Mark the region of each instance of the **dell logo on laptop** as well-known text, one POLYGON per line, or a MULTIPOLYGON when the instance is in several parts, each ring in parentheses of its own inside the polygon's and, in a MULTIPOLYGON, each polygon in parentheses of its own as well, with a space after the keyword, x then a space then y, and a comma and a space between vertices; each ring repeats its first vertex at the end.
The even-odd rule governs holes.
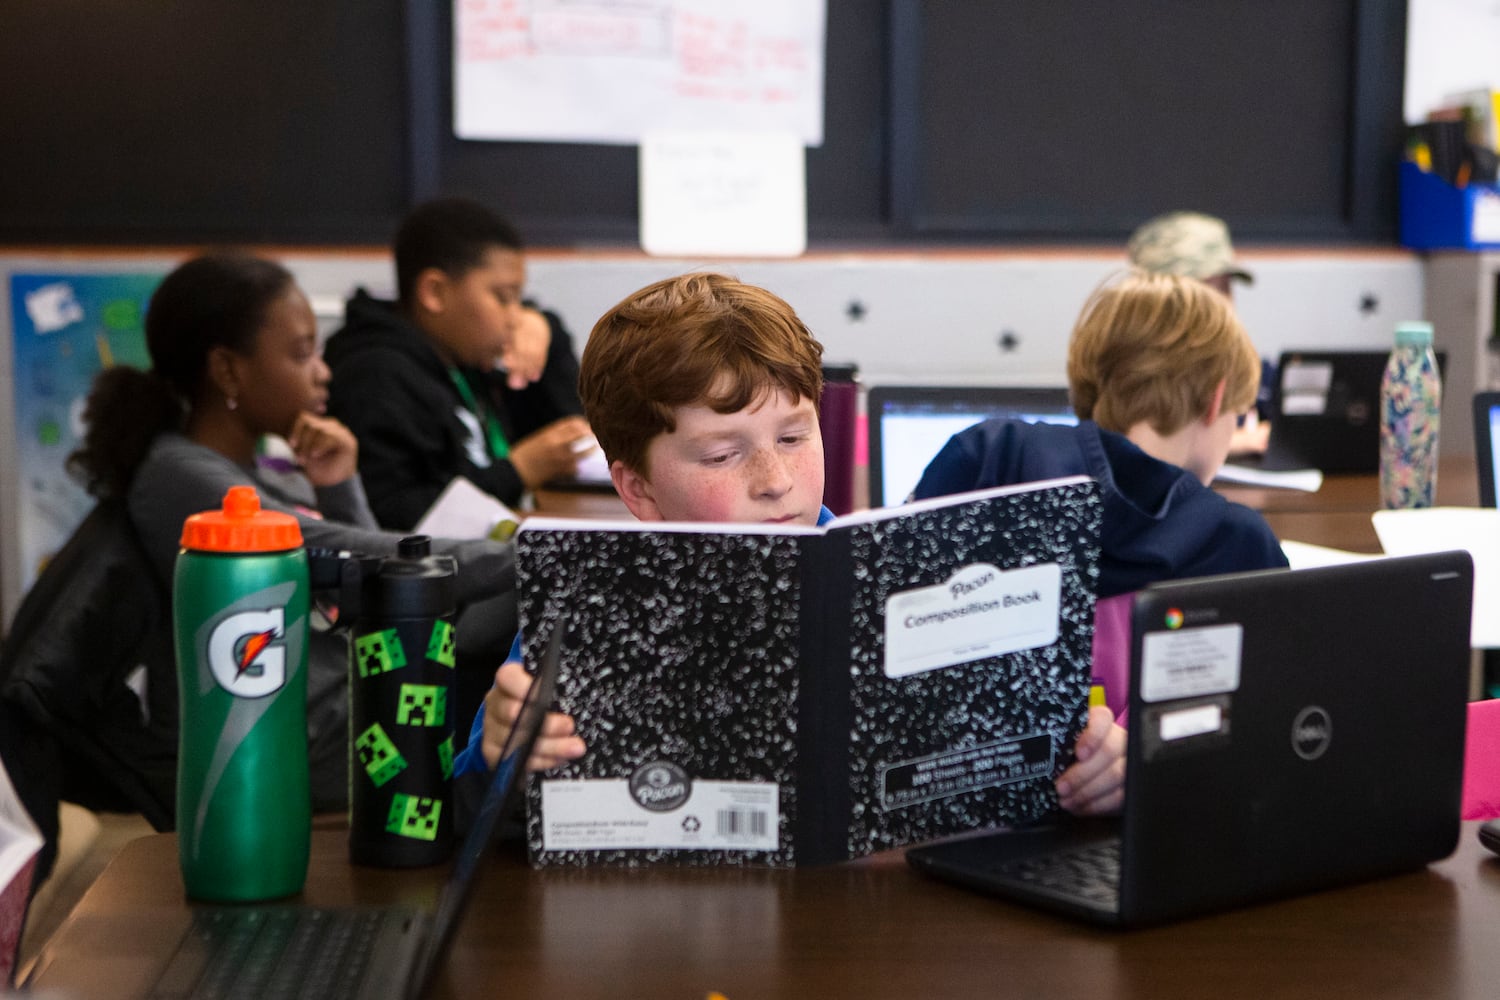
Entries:
POLYGON ((1317 759, 1325 753, 1331 741, 1331 721, 1326 710, 1314 705, 1304 708, 1297 716, 1292 726, 1291 741, 1294 752, 1301 758, 1309 761, 1317 759))

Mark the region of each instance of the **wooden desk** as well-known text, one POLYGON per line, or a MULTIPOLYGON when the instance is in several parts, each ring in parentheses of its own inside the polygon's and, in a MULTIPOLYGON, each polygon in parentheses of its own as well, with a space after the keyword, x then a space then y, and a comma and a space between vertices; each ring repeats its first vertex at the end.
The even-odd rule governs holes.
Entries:
MULTIPOLYGON (((1378 553, 1382 551, 1370 517, 1380 506, 1378 477, 1374 475, 1328 475, 1318 492, 1252 487, 1217 482, 1213 488, 1227 498, 1262 512, 1277 537, 1360 552, 1378 553)), ((1437 494, 1438 505, 1475 506, 1478 502, 1477 476, 1473 458, 1447 459, 1440 463, 1437 494)))
MULTIPOLYGON (((852 864, 793 871, 530 871, 514 856, 488 860, 435 992, 438 997, 675 997, 699 1000, 714 989, 734 1000, 759 998, 894 997, 1161 998, 1489 998, 1500 981, 1500 866, 1476 843, 1474 823, 1467 823, 1456 855, 1424 871, 1141 932, 1098 930, 927 880, 907 868, 898 851, 852 864)), ((187 918, 172 834, 134 841, 108 868, 42 952, 32 984, 75 998, 139 996, 187 918)), ((431 906, 442 870, 386 871, 350 868, 341 831, 316 830, 306 898, 319 904, 403 900, 431 906)))
POLYGON ((536 514, 560 517, 634 520, 633 516, 616 493, 602 490, 567 490, 543 489, 535 492, 536 514))

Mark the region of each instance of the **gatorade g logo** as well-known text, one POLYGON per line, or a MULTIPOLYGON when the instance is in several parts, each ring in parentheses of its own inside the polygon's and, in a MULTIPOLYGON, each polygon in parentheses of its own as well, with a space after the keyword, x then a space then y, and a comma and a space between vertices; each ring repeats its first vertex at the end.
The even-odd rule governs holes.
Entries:
POLYGON ((286 682, 286 652, 283 644, 284 630, 284 608, 277 607, 262 611, 246 611, 226 617, 213 629, 208 642, 208 661, 213 677, 222 689, 237 697, 258 698, 276 693, 286 682))

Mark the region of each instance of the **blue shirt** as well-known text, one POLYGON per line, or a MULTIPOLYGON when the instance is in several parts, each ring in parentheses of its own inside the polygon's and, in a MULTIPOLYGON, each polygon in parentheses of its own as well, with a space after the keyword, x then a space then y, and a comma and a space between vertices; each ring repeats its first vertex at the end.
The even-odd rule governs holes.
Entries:
MULTIPOLYGON (((470 773, 486 772, 487 768, 481 750, 485 709, 482 703, 471 726, 467 744, 454 758, 453 773, 455 778, 470 773)), ((522 637, 518 632, 507 657, 507 661, 522 661, 522 637)), ((834 518, 833 513, 825 506, 821 506, 817 524, 822 527, 834 518)))

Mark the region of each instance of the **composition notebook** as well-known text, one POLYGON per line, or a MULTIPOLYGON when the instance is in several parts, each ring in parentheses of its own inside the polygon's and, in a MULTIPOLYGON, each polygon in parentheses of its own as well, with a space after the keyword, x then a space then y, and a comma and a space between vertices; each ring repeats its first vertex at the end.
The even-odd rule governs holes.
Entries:
POLYGON ((1079 478, 955 496, 837 519, 822 528, 752 525, 656 524, 528 519, 516 537, 522 635, 546 635, 560 617, 576 637, 559 677, 559 706, 574 717, 589 752, 531 782, 527 836, 534 865, 618 864, 791 865, 841 860, 995 821, 1032 819, 1055 807, 1054 777, 1067 764, 1087 711, 1100 512, 1097 484, 1079 478))
POLYGON ((1458 839, 1468 683, 1472 564, 1464 552, 1380 559, 1324 568, 1213 577, 1154 586, 1136 594, 1132 619, 1132 665, 1125 806, 1118 822, 1061 822, 1036 829, 995 833, 912 848, 906 858, 917 870, 976 889, 1107 925, 1145 925, 1417 868, 1452 853, 1458 839))
POLYGON ((323 908, 296 904, 193 907, 193 921, 150 995, 155 1000, 236 997, 296 997, 415 998, 421 996, 435 974, 472 891, 477 868, 531 750, 555 688, 562 630, 551 631, 521 710, 433 913, 404 906, 323 908))

